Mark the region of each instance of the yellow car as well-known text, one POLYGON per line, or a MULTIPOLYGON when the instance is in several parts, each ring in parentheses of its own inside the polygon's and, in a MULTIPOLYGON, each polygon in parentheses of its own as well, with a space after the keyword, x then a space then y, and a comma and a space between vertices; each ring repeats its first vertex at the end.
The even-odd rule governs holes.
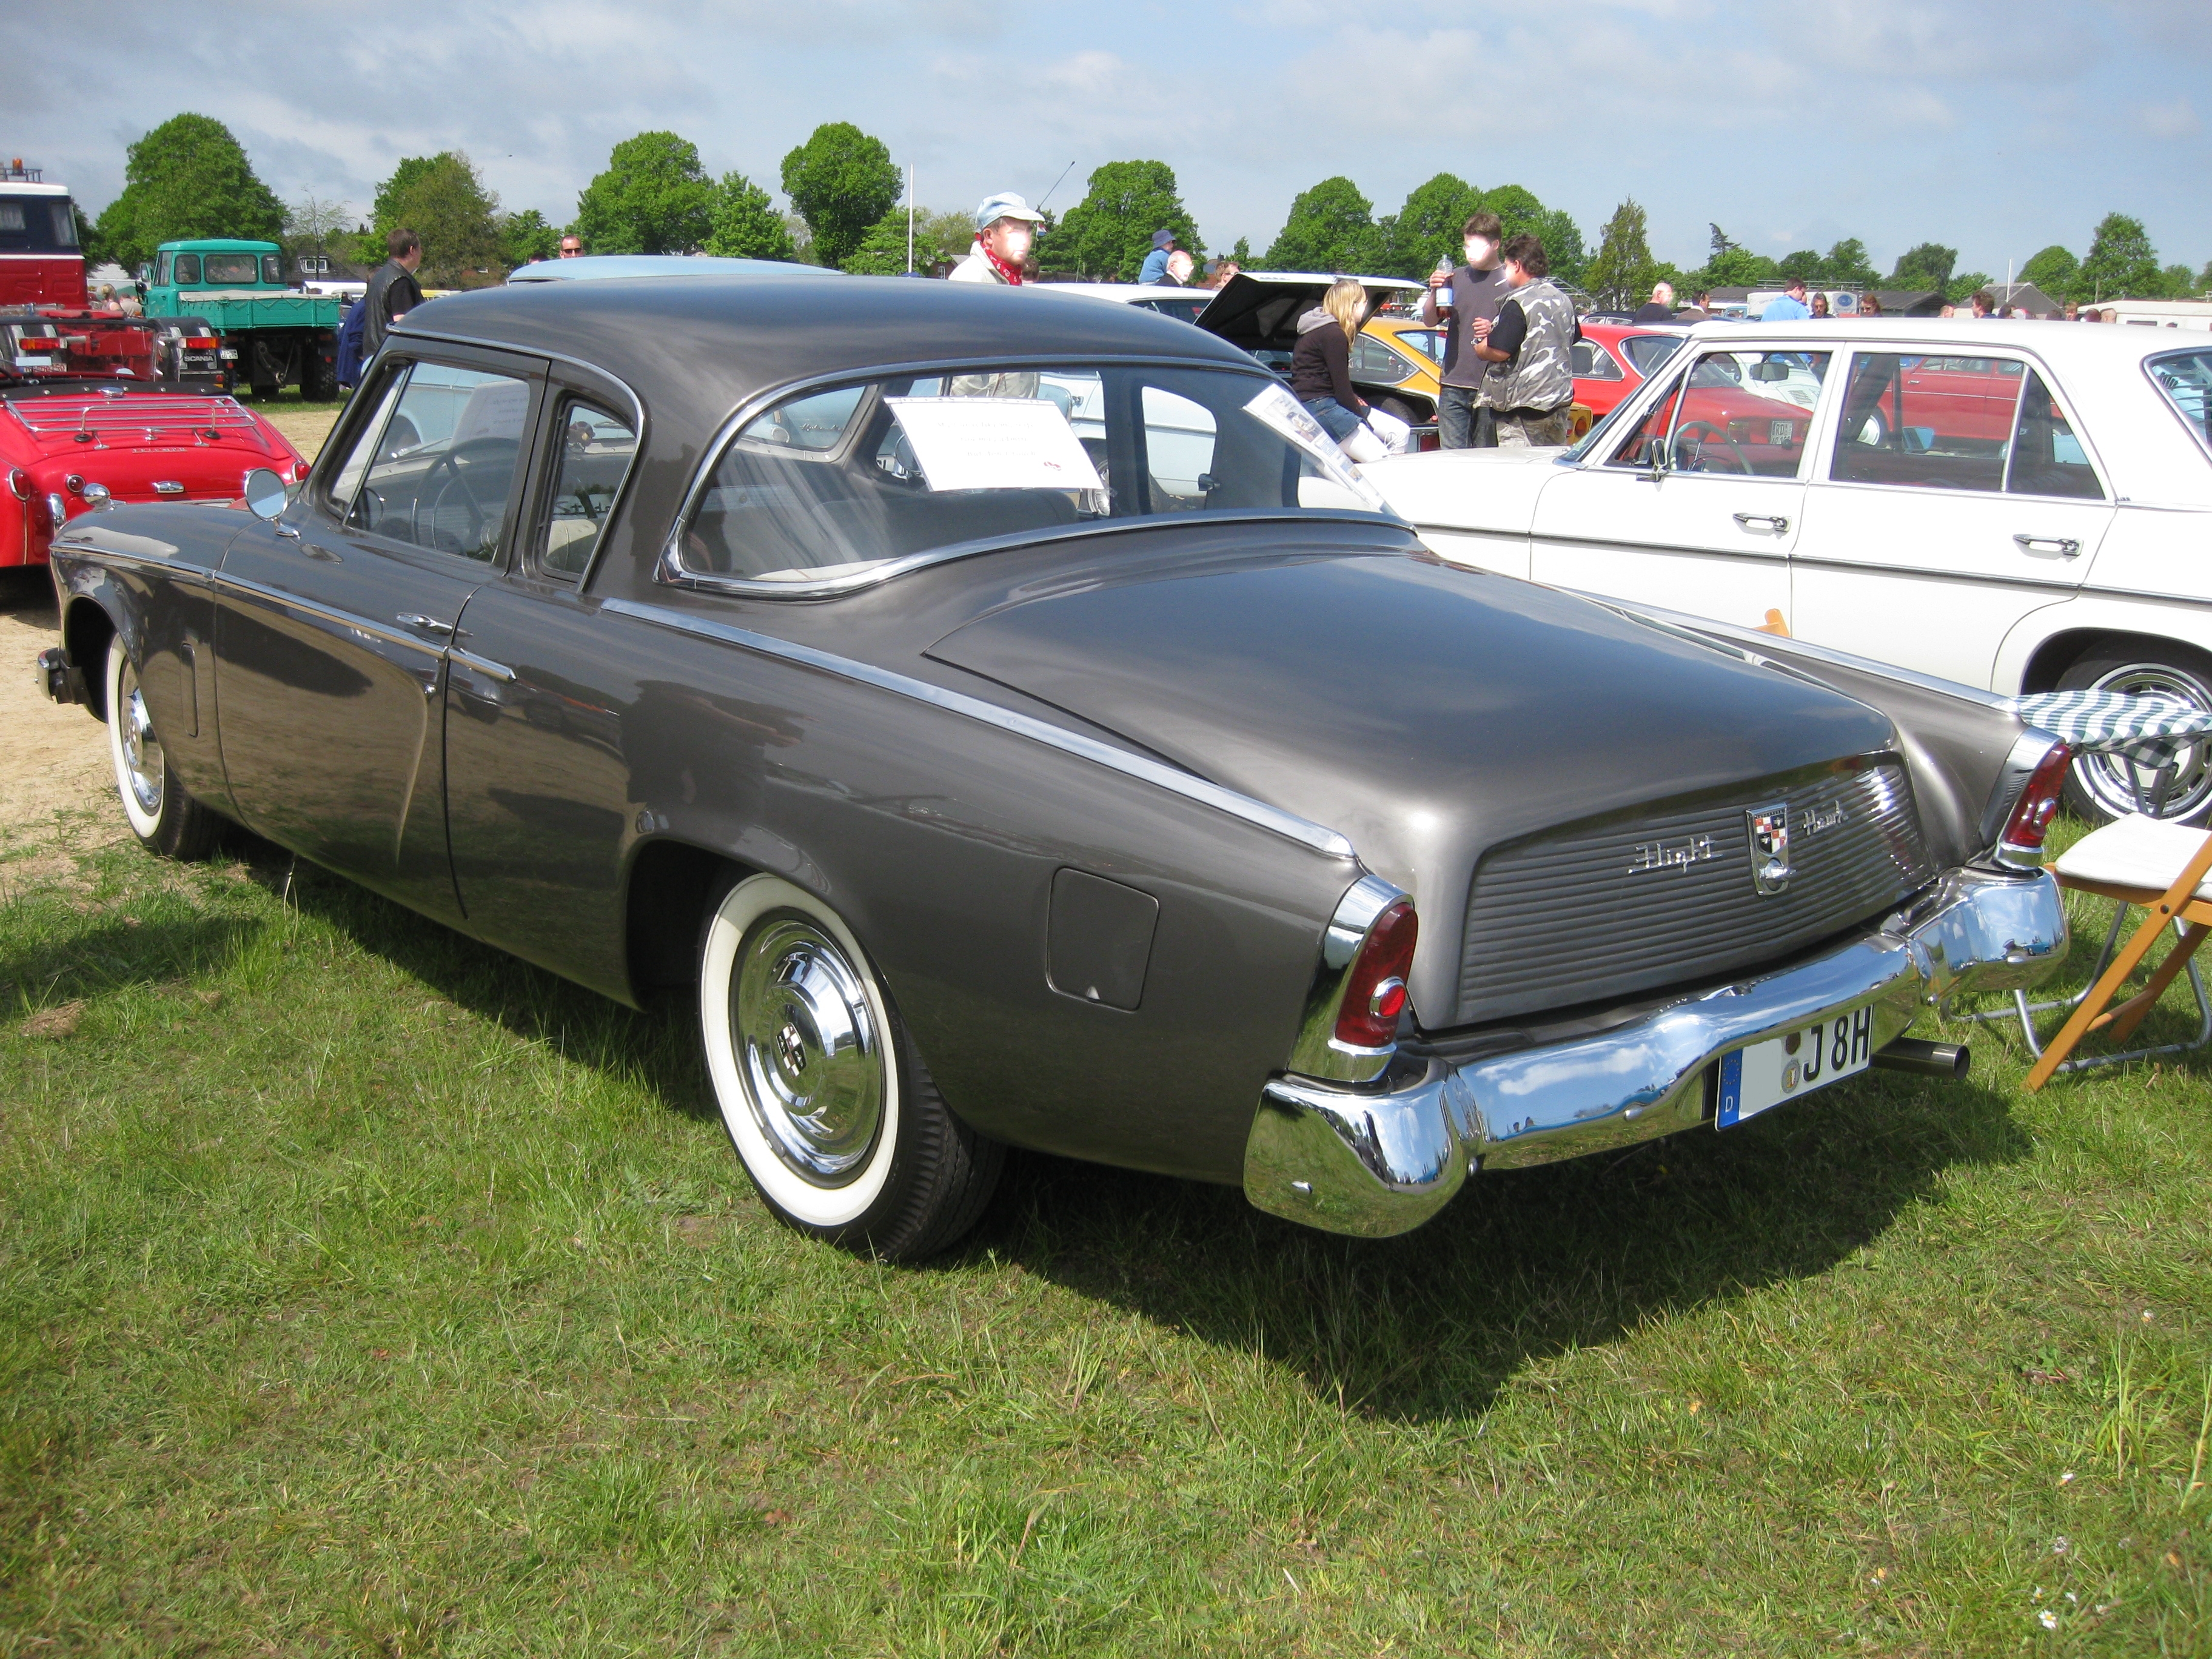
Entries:
MULTIPOLYGON (((1391 389, 1379 397, 1369 392, 1370 401, 1418 428, 1432 427, 1437 416, 1443 329, 1423 325, 1417 317, 1382 314, 1370 318, 1352 348, 1351 376, 1364 390, 1371 386, 1386 386, 1391 389)), ((1573 436, 1578 440, 1593 424, 1592 411, 1578 401, 1573 405, 1573 436)), ((1416 434, 1422 447, 1434 447, 1434 437, 1416 434)))

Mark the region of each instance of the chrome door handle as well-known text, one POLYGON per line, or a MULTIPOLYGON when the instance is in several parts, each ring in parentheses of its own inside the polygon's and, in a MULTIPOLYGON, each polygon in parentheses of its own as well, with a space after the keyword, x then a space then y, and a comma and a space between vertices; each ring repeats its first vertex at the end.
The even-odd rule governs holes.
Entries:
POLYGON ((2031 551, 2053 551, 2066 558, 2077 556, 2081 550, 2081 544, 2077 538, 2037 537, 2021 533, 2012 536, 2014 543, 2024 550, 2031 551))
POLYGON ((401 613, 394 619, 402 624, 430 633, 451 635, 455 632, 453 624, 422 615, 413 613, 401 613))
POLYGON ((301 540, 301 532, 297 527, 279 523, 274 526, 274 532, 276 536, 297 541, 301 540))
POLYGON ((1790 519, 1778 515, 1764 515, 1736 512, 1731 516, 1740 526, 1748 529, 1756 526, 1763 526, 1778 534, 1786 532, 1790 526, 1790 519))

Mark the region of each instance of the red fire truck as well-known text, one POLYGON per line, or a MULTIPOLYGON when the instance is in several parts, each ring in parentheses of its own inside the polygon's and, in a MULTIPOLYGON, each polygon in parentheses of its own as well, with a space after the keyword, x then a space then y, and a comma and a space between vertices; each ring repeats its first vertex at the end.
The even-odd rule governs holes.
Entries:
POLYGON ((0 167, 0 366, 29 376, 154 381, 184 390, 216 390, 220 386, 219 339, 197 318, 148 319, 91 302, 73 202, 65 185, 44 182, 40 171, 15 158, 0 167))

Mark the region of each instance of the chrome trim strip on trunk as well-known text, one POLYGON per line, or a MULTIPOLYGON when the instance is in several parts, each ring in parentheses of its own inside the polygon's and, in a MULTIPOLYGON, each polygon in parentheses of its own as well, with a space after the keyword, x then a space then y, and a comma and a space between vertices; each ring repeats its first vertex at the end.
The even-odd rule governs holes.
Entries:
POLYGON ((1243 1188, 1255 1206, 1317 1228, 1364 1237, 1393 1236, 1422 1224, 1443 1208, 1477 1168, 1528 1165, 1603 1151, 1692 1127, 1705 1120, 1705 1073, 1726 1053, 1866 1007, 1873 1010, 1872 1044, 1877 1050, 1905 1031, 1928 1006, 1961 993, 2028 988, 2051 977, 2063 963, 2069 939, 2065 912, 2053 878, 1954 870, 1877 927, 1820 957, 1788 969, 1689 994, 1627 1024, 1592 1036, 1455 1064, 1432 1059, 1421 1076, 1375 1091, 1283 1076, 1266 1084, 1248 1140, 1243 1188))
POLYGON ((1338 832, 1191 774, 965 694, 795 642, 670 608, 611 598, 601 601, 602 609, 640 622, 794 662, 847 680, 921 702, 1063 750, 1229 814, 1330 857, 1355 860, 1357 852, 1349 840, 1338 832))

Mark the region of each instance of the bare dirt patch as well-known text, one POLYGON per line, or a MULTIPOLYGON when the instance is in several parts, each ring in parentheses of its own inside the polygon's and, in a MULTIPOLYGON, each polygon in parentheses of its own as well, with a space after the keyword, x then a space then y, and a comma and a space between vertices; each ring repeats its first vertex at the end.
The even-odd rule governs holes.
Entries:
POLYGON ((101 794, 109 786, 105 726, 80 708, 58 706, 48 700, 35 680, 37 653, 59 642, 58 619, 46 568, 0 571, 0 826, 14 827, 47 820, 56 810, 85 803, 101 794))

